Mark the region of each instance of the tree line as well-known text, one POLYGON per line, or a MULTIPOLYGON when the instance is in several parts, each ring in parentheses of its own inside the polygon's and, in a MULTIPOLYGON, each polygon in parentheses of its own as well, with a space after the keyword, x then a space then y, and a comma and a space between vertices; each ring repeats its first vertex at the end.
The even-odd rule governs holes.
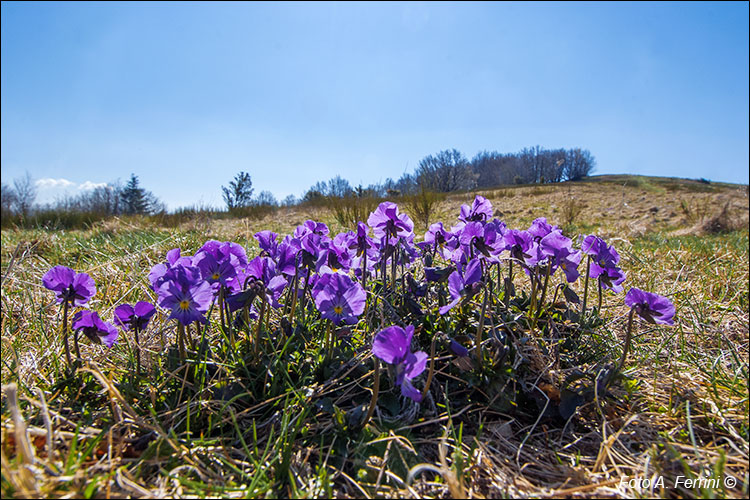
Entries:
POLYGON ((571 180, 579 180, 593 173, 596 163, 595 159, 589 151, 581 148, 565 149, 547 149, 536 146, 514 153, 505 153, 482 151, 469 160, 457 149, 449 149, 423 158, 413 173, 406 173, 396 180, 389 178, 382 182, 365 186, 352 186, 349 181, 338 175, 327 181, 318 181, 298 199, 291 195, 279 203, 269 191, 263 191, 257 197, 253 197, 252 181, 248 173, 240 171, 229 185, 222 188, 225 203, 229 211, 244 207, 271 206, 288 206, 300 203, 314 203, 333 198, 355 197, 359 198, 368 197, 380 198, 405 195, 412 195, 425 191, 440 193, 491 188, 506 185, 545 183, 554 183, 571 180))
MULTIPOLYGON (((547 149, 535 146, 516 153, 480 152, 469 160, 457 149, 447 149, 423 158, 412 173, 406 173, 396 180, 388 178, 383 182, 354 187, 345 179, 338 175, 327 181, 318 181, 299 198, 291 195, 279 202, 270 191, 261 191, 255 196, 250 174, 244 171, 237 174, 227 186, 222 186, 222 196, 228 211, 236 213, 253 213, 249 209, 264 209, 342 198, 382 198, 398 196, 409 196, 424 192, 445 193, 520 184, 551 183, 580 179, 591 174, 596 164, 594 157, 588 150, 578 148, 568 149, 547 149)), ((35 204, 37 188, 28 172, 24 178, 14 180, 13 185, 2 184, 2 213, 3 225, 12 218, 25 219, 35 213, 79 213, 94 214, 98 217, 139 214, 150 215, 166 213, 166 207, 153 193, 141 187, 137 176, 133 173, 125 185, 115 182, 86 191, 76 196, 65 196, 50 204, 39 206, 35 204)))
POLYGON ((440 193, 492 188, 505 185, 544 183, 554 183, 571 180, 579 180, 593 173, 596 162, 590 151, 579 148, 567 149, 546 149, 537 146, 515 153, 505 153, 482 151, 469 160, 457 149, 448 149, 422 159, 413 173, 406 173, 396 180, 390 179, 364 187, 352 187, 347 180, 337 176, 326 182, 318 182, 306 191, 300 201, 309 202, 326 197, 363 196, 382 197, 404 195, 412 195, 424 190, 440 193))
POLYGON ((74 196, 66 195, 59 198, 54 202, 42 206, 36 205, 37 186, 28 172, 23 178, 13 180, 13 185, 2 184, 2 217, 4 221, 13 217, 27 218, 37 213, 80 213, 95 214, 101 217, 116 215, 152 215, 166 212, 166 207, 152 192, 141 187, 138 177, 133 173, 124 186, 119 181, 96 187, 74 196))

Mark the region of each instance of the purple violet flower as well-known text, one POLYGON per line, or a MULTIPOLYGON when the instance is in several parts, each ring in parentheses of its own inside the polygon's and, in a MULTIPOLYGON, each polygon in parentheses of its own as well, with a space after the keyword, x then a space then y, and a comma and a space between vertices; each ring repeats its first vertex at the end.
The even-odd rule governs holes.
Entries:
POLYGON ((115 323, 121 326, 124 330, 137 329, 143 331, 156 311, 154 305, 148 302, 142 301, 138 301, 134 307, 129 304, 123 304, 117 307, 114 312, 114 319, 115 323))
POLYGON ((453 301, 439 309, 439 313, 443 315, 458 304, 462 298, 474 296, 479 290, 482 274, 481 264, 479 259, 474 259, 467 264, 462 272, 459 270, 454 271, 448 278, 450 295, 453 301))
POLYGON ((109 349, 114 345, 119 334, 118 329, 113 325, 107 322, 102 321, 96 312, 84 310, 76 313, 73 318, 72 328, 75 332, 79 330, 91 340, 96 343, 106 345, 109 349))
POLYGON ((590 255, 595 258, 605 251, 606 251, 607 245, 605 241, 601 238, 597 236, 592 234, 593 235, 588 235, 582 240, 581 245, 581 249, 585 255, 590 255))
POLYGON ((449 350, 454 354, 460 357, 468 357, 469 353, 468 349, 455 340, 450 338, 449 350))
POLYGON ((198 261, 203 253, 212 255, 218 262, 229 261, 234 267, 242 269, 246 266, 248 261, 246 253, 243 247, 237 243, 228 241, 224 242, 213 240, 209 240, 200 248, 193 259, 193 265, 197 265, 198 261))
POLYGON ((56 292, 56 302, 59 303, 67 302, 74 306, 81 306, 87 303, 96 293, 96 287, 92 278, 86 273, 78 273, 67 267, 58 265, 50 269, 42 278, 43 285, 48 289, 56 292))
POLYGON ((316 263, 316 270, 319 272, 322 267, 326 266, 335 271, 341 270, 347 273, 351 267, 354 252, 350 248, 350 241, 357 238, 352 231, 347 233, 341 233, 335 236, 333 240, 328 240, 322 243, 316 263))
POLYGON ((167 280, 157 289, 158 298, 158 305, 170 311, 169 319, 178 319, 184 326, 196 321, 207 323, 204 314, 209 308, 214 298, 214 293, 211 285, 206 281, 201 280, 193 273, 188 272, 189 268, 172 268, 175 272, 171 279, 167 280))
POLYGON ((424 267, 425 278, 427 282, 443 282, 448 279, 451 273, 455 271, 455 268, 452 266, 442 268, 434 267, 424 267))
POLYGON ((265 252, 272 258, 276 259, 279 243, 276 241, 279 235, 269 230, 264 230, 254 234, 255 239, 258 241, 260 249, 265 252))
POLYGON ((351 240, 350 239, 349 248, 356 251, 356 256, 361 256, 373 247, 374 243, 372 239, 369 235, 369 228, 364 222, 358 222, 357 225, 356 237, 351 240))
POLYGON ((148 277, 152 287, 155 291, 168 279, 167 275, 171 269, 179 267, 192 268, 192 257, 188 256, 181 256, 181 248, 174 248, 167 252, 167 262, 154 265, 151 270, 148 277))
POLYGON ((297 226, 294 233, 294 239, 300 239, 307 234, 313 233, 319 236, 326 236, 330 233, 329 229, 325 223, 313 221, 314 220, 308 220, 301 225, 297 226))
POLYGON ((296 261, 297 257, 297 250, 286 240, 278 245, 276 255, 274 258, 276 265, 277 272, 290 276, 294 276, 297 271, 296 261))
POLYGON ((581 251, 573 251, 572 242, 569 238, 565 237, 559 229, 557 229, 544 236, 539 243, 540 253, 540 257, 549 259, 549 263, 552 267, 551 274, 559 267, 563 270, 569 283, 576 281, 580 275, 577 269, 580 263, 582 256, 581 251))
POLYGON ((624 288, 620 285, 625 279, 625 273, 616 265, 619 263, 620 257, 618 253, 613 246, 608 246, 604 240, 594 235, 588 235, 583 240, 581 245, 583 253, 591 256, 590 273, 590 277, 598 279, 604 289, 610 289, 617 293, 621 292, 624 288))
POLYGON ((511 257, 529 265, 536 265, 536 242, 528 231, 513 229, 503 233, 503 238, 504 248, 510 251, 511 257))
POLYGON ((496 255, 502 251, 505 247, 502 238, 502 234, 498 232, 496 223, 490 222, 483 224, 479 222, 468 222, 459 235, 459 241, 464 247, 464 251, 470 255, 472 247, 479 251, 484 258, 491 262, 498 262, 496 255))
POLYGON ((428 356, 424 351, 411 352, 411 342, 414 332, 414 326, 410 325, 404 329, 398 326, 391 326, 377 333, 373 341, 372 353, 384 362, 395 366, 396 374, 396 384, 400 386, 403 395, 410 398, 416 402, 420 402, 422 398, 421 392, 412 385, 411 381, 422 373, 425 369, 428 356))
POLYGON ((650 323, 656 323, 670 325, 674 324, 673 318, 675 314, 675 308, 670 300, 657 294, 643 291, 637 288, 631 288, 627 293, 625 297, 625 304, 636 312, 641 318, 650 323))
POLYGON ((613 267, 611 268, 605 268, 601 274, 597 277, 603 289, 611 289, 614 293, 619 293, 623 291, 622 284, 626 278, 625 273, 618 267, 613 267))
POLYGON ((250 307, 251 316, 253 319, 257 317, 257 312, 254 317, 251 313, 255 310, 253 303, 256 297, 264 293, 265 288, 262 281, 257 279, 250 279, 245 289, 228 295, 226 299, 227 304, 231 312, 233 312, 246 307, 250 307))
POLYGON ((398 207, 395 203, 386 201, 381 203, 376 209, 368 218, 367 224, 373 229, 376 238, 382 239, 386 236, 391 237, 407 237, 412 234, 414 226, 412 221, 408 215, 399 213, 398 207))
POLYGON ((465 204, 462 205, 460 211, 459 219, 465 223, 474 222, 481 222, 483 223, 489 221, 493 214, 493 211, 491 202, 481 195, 476 195, 475 199, 470 207, 465 204))
POLYGON ((430 225, 424 237, 424 243, 432 247, 437 251, 442 249, 446 244, 451 237, 452 233, 445 229, 442 222, 437 222, 430 225))
POLYGON ((261 282, 265 291, 265 297, 268 303, 275 308, 282 307, 278 300, 281 295, 283 290, 288 284, 287 279, 282 275, 277 274, 275 265, 272 259, 268 257, 262 257, 258 256, 250 261, 247 268, 247 276, 255 279, 261 282))
POLYGON ((553 226, 548 223, 546 217, 542 217, 534 220, 528 230, 528 232, 537 242, 552 232, 559 229, 557 226, 553 226))
POLYGON ((236 282, 237 270, 232 264, 230 259, 217 260, 215 256, 209 253, 199 253, 194 257, 195 266, 199 269, 202 278, 212 284, 217 283, 226 288, 240 288, 236 282))
POLYGON ((359 317, 364 311, 366 300, 366 293, 360 284, 354 282, 346 275, 339 273, 330 272, 320 274, 313 288, 312 293, 317 308, 321 313, 321 317, 331 320, 336 325, 343 323, 351 325, 356 323, 359 317))

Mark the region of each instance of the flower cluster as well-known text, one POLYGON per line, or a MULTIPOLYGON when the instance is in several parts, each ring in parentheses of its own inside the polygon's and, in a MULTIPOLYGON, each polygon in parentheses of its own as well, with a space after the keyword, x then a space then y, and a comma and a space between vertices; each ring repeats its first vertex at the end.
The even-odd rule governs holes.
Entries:
MULTIPOLYGON (((457 223, 449 228, 439 222, 429 226, 420 243, 415 242, 414 222, 392 202, 382 202, 356 230, 332 234, 327 224, 309 219, 285 237, 268 230, 254 233, 260 252, 251 259, 237 242, 209 240, 191 256, 175 248, 166 253, 166 261, 152 267, 148 276, 155 301, 167 319, 176 321, 181 358, 187 354, 183 344, 192 324, 210 324, 212 311, 219 316, 221 330, 235 349, 234 334, 246 330, 257 357, 264 339, 274 338, 272 329, 290 336, 300 322, 307 332, 315 321, 326 327, 326 344, 330 349, 333 333, 357 332, 372 345, 372 355, 393 367, 390 371, 402 395, 418 403, 428 391, 434 362, 421 392, 414 382, 426 369, 428 356, 424 351, 412 350, 415 326, 440 323, 447 334, 430 331, 434 338, 448 339, 444 348, 460 358, 476 357, 476 366, 462 358, 461 364, 483 371, 483 331, 485 319, 499 312, 513 314, 515 323, 525 316, 525 327, 532 332, 546 312, 551 321, 557 302, 544 300, 562 290, 568 302, 579 304, 571 286, 583 277, 584 300, 579 313, 564 317, 585 320, 588 279, 598 280, 600 310, 602 289, 621 293, 625 279, 618 252, 597 235, 584 236, 579 246, 543 217, 533 220, 527 229, 511 228, 494 216, 491 201, 477 195, 471 205, 462 205, 457 223), (458 320, 452 324, 478 324, 474 337, 446 329, 449 314, 458 320), (515 295, 513 271, 523 270, 519 277, 530 284, 530 293, 515 295), (471 315, 471 306, 481 305, 477 322, 471 315), (381 328, 373 337, 369 336, 378 320, 381 328), (450 338, 458 334, 462 344, 450 338), (400 320, 391 320, 394 312, 400 320)), ((97 291, 91 276, 57 265, 43 277, 43 285, 54 292, 63 309, 63 330, 67 336, 67 309, 85 306, 97 291)), ((665 298, 631 287, 623 302, 632 309, 621 365, 627 354, 634 314, 649 322, 672 325, 675 307, 665 298)), ((118 330, 90 310, 78 310, 73 317, 72 330, 111 348, 118 338, 118 330)), ((141 301, 134 305, 120 304, 114 311, 114 320, 123 330, 133 332, 138 347, 138 336, 158 312, 152 303, 141 301)))

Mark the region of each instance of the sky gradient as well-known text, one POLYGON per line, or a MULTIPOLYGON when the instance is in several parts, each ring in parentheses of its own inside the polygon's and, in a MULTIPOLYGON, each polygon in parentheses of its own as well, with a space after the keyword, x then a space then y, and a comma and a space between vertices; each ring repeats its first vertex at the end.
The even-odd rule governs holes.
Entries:
POLYGON ((629 173, 749 183, 748 3, 330 3, 138 3, 126 4, 2 2, 1 153, 2 181, 6 184, 28 172, 40 183, 40 202, 49 201, 64 188, 71 193, 102 183, 127 180, 132 173, 171 209, 198 204, 222 207, 221 189, 240 171, 250 172, 256 192, 269 189, 279 200, 290 194, 300 197, 313 183, 340 175, 355 185, 375 183, 413 171, 422 157, 453 147, 470 159, 481 150, 513 152, 529 146, 589 149, 597 161, 596 174, 629 173))

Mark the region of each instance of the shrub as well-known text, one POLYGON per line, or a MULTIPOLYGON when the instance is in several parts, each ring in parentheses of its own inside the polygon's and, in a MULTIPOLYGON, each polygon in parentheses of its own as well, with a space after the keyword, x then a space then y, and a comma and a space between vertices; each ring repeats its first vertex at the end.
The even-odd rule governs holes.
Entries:
POLYGON ((574 223, 577 218, 581 213, 585 207, 584 203, 574 197, 569 197, 563 202, 562 209, 562 214, 563 222, 565 226, 570 226, 574 223))
POLYGON ((730 213, 730 204, 728 201, 722 209, 721 212, 705 221, 702 225, 703 232, 710 234, 720 234, 734 231, 740 228, 740 223, 733 218, 730 213))
POLYGON ((357 222, 362 221, 366 221, 369 215, 378 205, 381 200, 375 197, 369 196, 358 196, 352 194, 342 197, 329 196, 324 198, 324 203, 333 213, 338 223, 345 227, 349 227, 356 226, 357 222))
POLYGON ((419 221, 425 228, 429 226, 430 219, 434 213, 436 207, 439 202, 445 199, 445 194, 427 190, 423 185, 417 194, 405 197, 406 206, 414 215, 415 220, 419 221))

